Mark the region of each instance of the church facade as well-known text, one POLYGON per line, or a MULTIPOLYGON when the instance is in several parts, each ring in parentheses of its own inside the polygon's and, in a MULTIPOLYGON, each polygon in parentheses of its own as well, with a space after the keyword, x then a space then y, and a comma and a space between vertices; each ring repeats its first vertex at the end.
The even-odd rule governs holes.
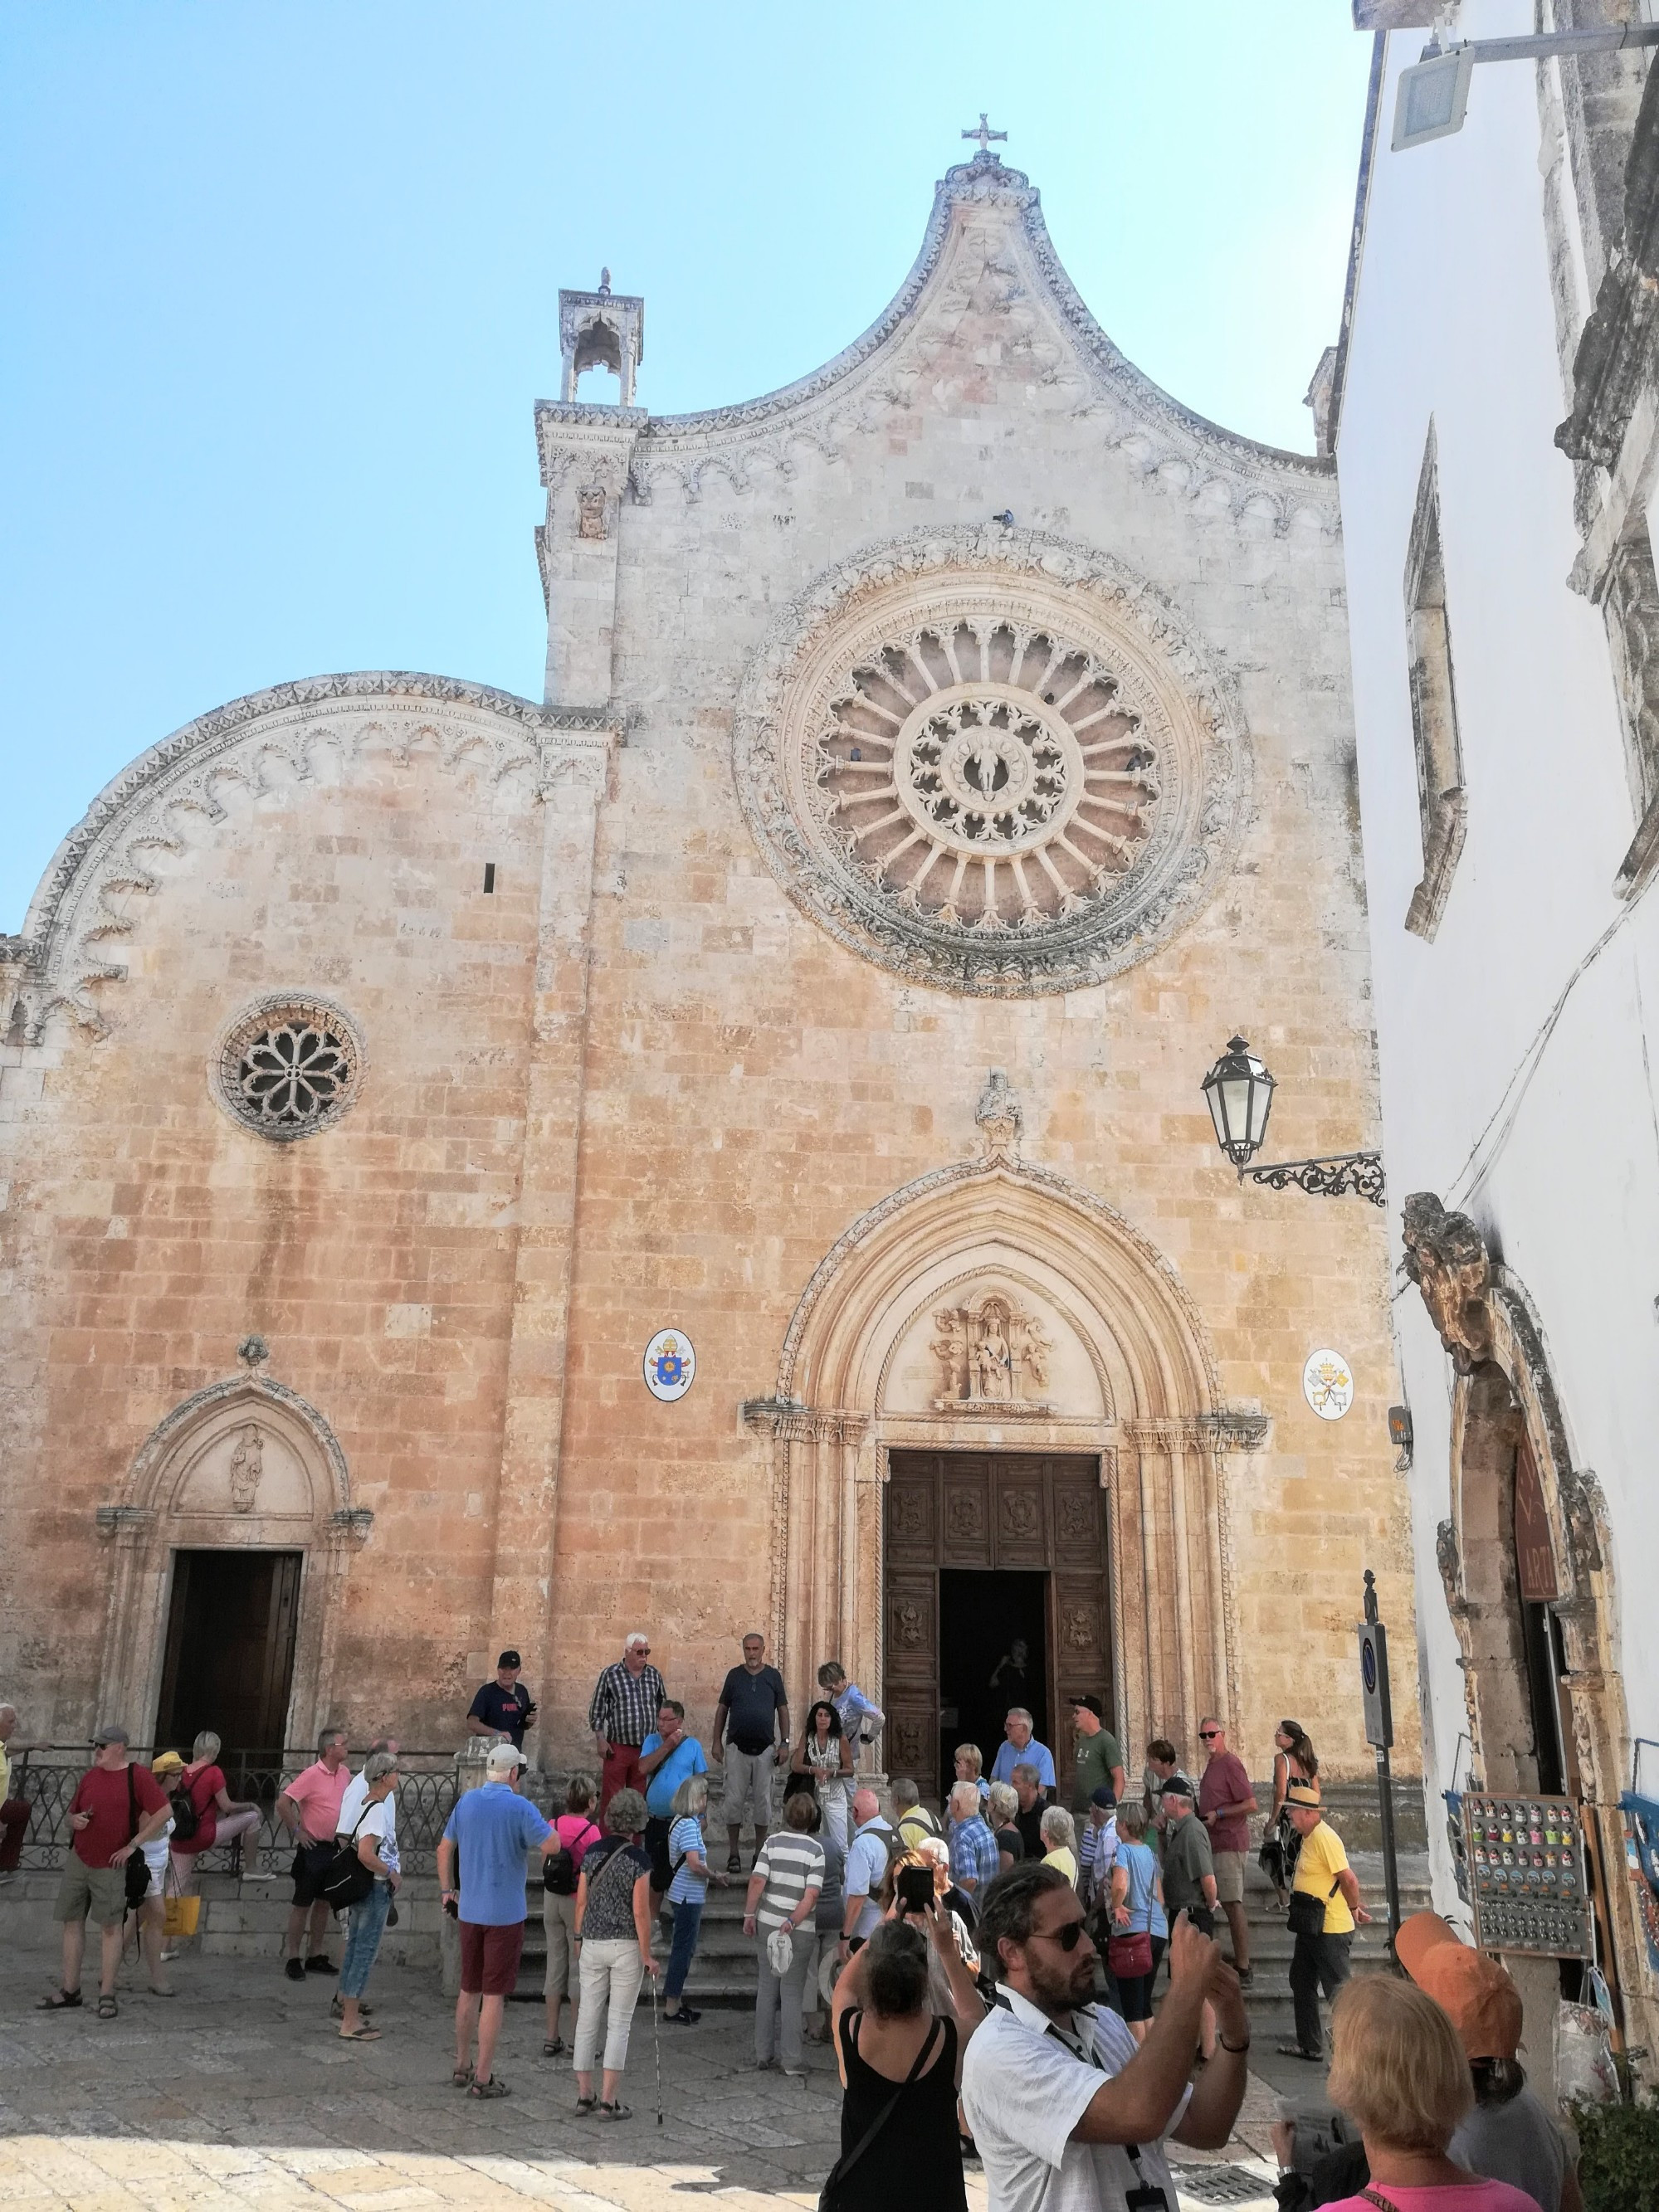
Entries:
POLYGON ((701 1730, 743 1631, 762 1627, 801 1713, 820 1662, 836 1657, 890 1715, 884 1764, 935 1785, 957 1738, 996 1726, 989 1675, 1004 1660, 1061 1743, 1071 1695, 1095 1692, 1133 1747, 1220 1711, 1258 1772, 1281 1714, 1304 1719, 1337 1775, 1365 1772, 1352 1632, 1369 1565, 1396 1626, 1399 1765, 1415 1765, 1408 1521, 1384 1421, 1394 1379, 1384 1217, 1369 1204, 1240 1185, 1216 1148, 1200 1083, 1231 1032, 1246 1034, 1279 1079, 1270 1152, 1320 1156, 1376 1143, 1377 1105, 1339 520, 1331 462, 1263 448, 1184 411, 1116 352, 1060 269, 1028 179, 984 149, 942 182, 912 275, 874 327, 815 375, 752 404, 661 418, 635 404, 645 306, 611 289, 562 295, 562 396, 537 407, 549 641, 544 704, 433 677, 362 674, 287 684, 208 714, 139 756, 63 844, 19 938, 0 940, 4 1551, 16 1563, 0 1635, 0 1691, 58 1739, 117 1717, 146 1741, 179 1732, 210 1671, 234 1705, 226 1741, 302 1744, 325 1719, 447 1745, 501 1645, 522 1651, 550 1765, 580 1756, 591 1680, 636 1627, 701 1730), (1303 1378, 1316 1352, 1352 1378, 1343 1419, 1303 1378), (579 396, 592 367, 617 373, 619 404, 579 396))

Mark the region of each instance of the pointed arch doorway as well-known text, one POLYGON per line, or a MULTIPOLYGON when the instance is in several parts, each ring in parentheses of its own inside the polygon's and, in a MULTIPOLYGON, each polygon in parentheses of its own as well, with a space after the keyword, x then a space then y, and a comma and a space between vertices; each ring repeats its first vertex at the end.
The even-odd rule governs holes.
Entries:
MULTIPOLYGON (((932 1786, 948 1729, 941 1623, 974 1596, 946 1577, 982 1575, 985 1606, 1012 1641, 1018 1605, 1035 1606, 1044 1649, 1029 1666, 1052 1730, 1070 1744, 1065 1698, 1086 1686, 1130 1741, 1151 1726, 1190 1737, 1202 1708, 1229 1704, 1237 1680, 1226 1455, 1263 1441, 1267 1422, 1221 1404, 1206 1331, 1170 1262, 1102 1200, 1058 1175, 1020 1162, 1006 1133, 994 1132, 985 1158, 941 1169, 897 1191, 850 1225, 808 1283, 786 1335, 775 1394, 744 1407, 749 1426, 769 1442, 774 1506, 772 1638, 787 1680, 806 1684, 835 1657, 890 1714, 881 1762, 932 1786), (1024 1593, 999 1577, 1035 1577, 1024 1593)), ((952 1666, 963 1683, 979 1660, 971 1647, 952 1666)), ((996 1717, 988 1669, 981 1728, 996 1717)))

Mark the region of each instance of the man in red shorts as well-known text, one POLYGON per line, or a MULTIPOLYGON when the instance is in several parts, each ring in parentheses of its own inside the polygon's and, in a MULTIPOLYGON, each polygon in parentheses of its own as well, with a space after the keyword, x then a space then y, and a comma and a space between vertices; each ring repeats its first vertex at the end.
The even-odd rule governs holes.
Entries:
POLYGON ((493 2057, 507 1998, 516 1984, 526 1911, 526 1853, 536 1849, 545 1857, 561 1847, 557 1830, 518 1793, 519 1771, 527 1762, 511 1742, 499 1742, 488 1755, 485 1783, 459 1797, 438 1847, 437 1863, 442 1905, 459 1919, 461 1964, 453 2085, 480 2099, 505 2096, 507 2087, 493 2075, 493 2057), (476 2027, 477 2064, 469 2057, 476 2027))

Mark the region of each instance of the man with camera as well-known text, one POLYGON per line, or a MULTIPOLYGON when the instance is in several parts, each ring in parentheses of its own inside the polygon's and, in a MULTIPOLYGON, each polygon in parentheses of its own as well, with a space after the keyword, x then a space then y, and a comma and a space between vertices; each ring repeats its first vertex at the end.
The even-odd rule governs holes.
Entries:
POLYGON ((466 1715, 470 1734, 493 1735, 522 1751, 525 1734, 534 1723, 538 1707, 520 1678, 521 1662, 519 1651, 509 1649, 500 1653, 495 1679, 480 1686, 466 1715))

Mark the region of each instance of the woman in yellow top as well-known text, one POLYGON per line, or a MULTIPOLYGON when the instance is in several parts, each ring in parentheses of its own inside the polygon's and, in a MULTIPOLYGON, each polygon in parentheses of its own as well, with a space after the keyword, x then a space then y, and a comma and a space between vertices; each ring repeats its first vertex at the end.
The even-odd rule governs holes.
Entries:
POLYGON ((1040 1821, 1040 1835, 1046 1848, 1043 1863, 1058 1868, 1075 1888, 1079 1875, 1075 1828, 1071 1814, 1063 1808, 1050 1805, 1044 1812, 1040 1821))
POLYGON ((1289 1923, 1295 1940, 1289 1975, 1296 2021, 1297 2043, 1279 2046, 1280 2054, 1322 2063, 1322 2035, 1319 2003, 1322 1990, 1328 2002, 1348 1978, 1354 1926, 1370 1919, 1361 1901, 1358 1881, 1349 1867, 1341 1839, 1322 1818, 1318 1781, 1292 1778, 1287 1786, 1285 1805, 1289 1818, 1301 1839, 1291 1893, 1289 1923))

